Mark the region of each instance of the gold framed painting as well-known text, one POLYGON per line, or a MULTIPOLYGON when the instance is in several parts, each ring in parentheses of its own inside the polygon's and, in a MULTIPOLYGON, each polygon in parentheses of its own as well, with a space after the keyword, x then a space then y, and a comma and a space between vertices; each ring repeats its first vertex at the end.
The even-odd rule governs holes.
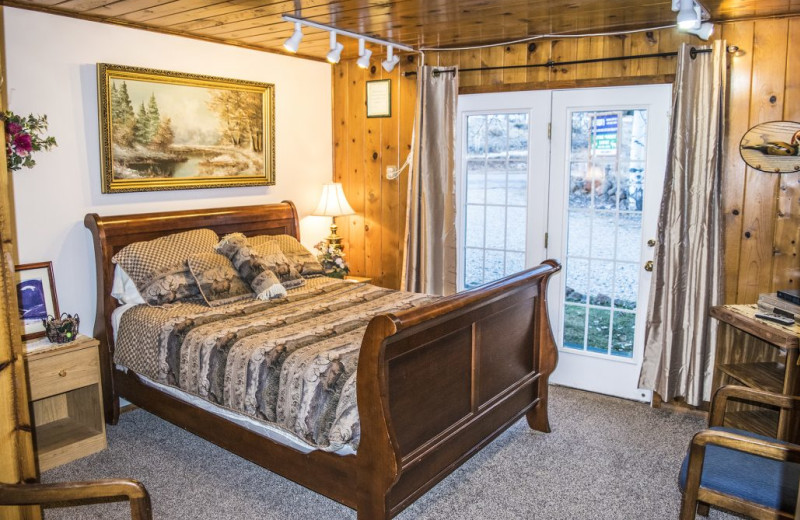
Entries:
POLYGON ((274 84, 100 63, 98 67, 98 87, 103 193, 275 185, 274 84))

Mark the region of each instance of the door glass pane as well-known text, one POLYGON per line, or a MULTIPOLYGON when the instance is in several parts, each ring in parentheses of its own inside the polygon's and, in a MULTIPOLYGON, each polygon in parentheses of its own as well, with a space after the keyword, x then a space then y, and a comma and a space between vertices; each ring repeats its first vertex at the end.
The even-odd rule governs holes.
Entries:
POLYGON ((641 227, 647 136, 647 109, 608 111, 577 111, 572 113, 568 165, 569 182, 566 257, 566 280, 564 338, 564 347, 615 356, 632 358, 641 242, 641 227))
POLYGON ((503 277, 524 269, 527 231, 528 155, 529 117, 527 113, 495 113, 493 114, 467 115, 465 121, 466 147, 464 176, 466 180, 465 256, 464 287, 468 289, 503 277))

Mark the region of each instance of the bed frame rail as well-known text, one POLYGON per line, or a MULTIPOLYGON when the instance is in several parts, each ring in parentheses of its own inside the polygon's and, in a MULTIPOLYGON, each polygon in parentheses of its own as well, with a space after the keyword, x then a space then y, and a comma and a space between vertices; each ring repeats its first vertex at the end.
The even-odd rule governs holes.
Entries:
POLYGON ((532 428, 546 432, 550 431, 547 413, 547 380, 556 365, 557 352, 546 310, 546 291, 549 277, 561 268, 557 262, 550 260, 540 266, 485 286, 443 299, 433 305, 372 319, 363 343, 358 366, 358 401, 362 435, 358 453, 358 516, 365 519, 392 518, 525 414, 532 428))

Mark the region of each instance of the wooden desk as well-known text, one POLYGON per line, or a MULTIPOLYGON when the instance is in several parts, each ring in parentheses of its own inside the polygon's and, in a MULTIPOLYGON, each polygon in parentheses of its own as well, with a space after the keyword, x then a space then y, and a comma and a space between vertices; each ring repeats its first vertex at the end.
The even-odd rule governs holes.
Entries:
POLYGON ((34 424, 36 449, 40 470, 44 471, 106 448, 106 440, 101 391, 97 340, 80 334, 74 341, 64 344, 52 344, 46 338, 26 343, 25 357, 28 367, 34 424))
MULTIPOLYGON (((711 308, 710 315, 726 325, 720 328, 720 337, 716 349, 713 391, 726 384, 732 383, 794 396, 800 395, 800 325, 786 326, 754 317, 759 312, 756 305, 725 305, 711 308)), ((800 414, 735 403, 727 415, 726 425, 796 442, 800 442, 800 414)))

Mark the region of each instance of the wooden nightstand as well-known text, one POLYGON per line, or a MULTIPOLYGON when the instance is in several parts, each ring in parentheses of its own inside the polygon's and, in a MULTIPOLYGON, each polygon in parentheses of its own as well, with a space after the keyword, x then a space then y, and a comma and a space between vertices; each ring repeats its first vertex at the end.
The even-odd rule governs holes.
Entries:
POLYGON ((102 450, 107 447, 102 402, 97 340, 80 334, 73 342, 62 344, 52 344, 45 338, 25 343, 27 366, 29 376, 37 456, 40 470, 43 471, 102 450))
POLYGON ((350 275, 346 275, 344 279, 347 281, 349 281, 361 283, 369 283, 373 280, 372 279, 371 277, 363 277, 350 275))

